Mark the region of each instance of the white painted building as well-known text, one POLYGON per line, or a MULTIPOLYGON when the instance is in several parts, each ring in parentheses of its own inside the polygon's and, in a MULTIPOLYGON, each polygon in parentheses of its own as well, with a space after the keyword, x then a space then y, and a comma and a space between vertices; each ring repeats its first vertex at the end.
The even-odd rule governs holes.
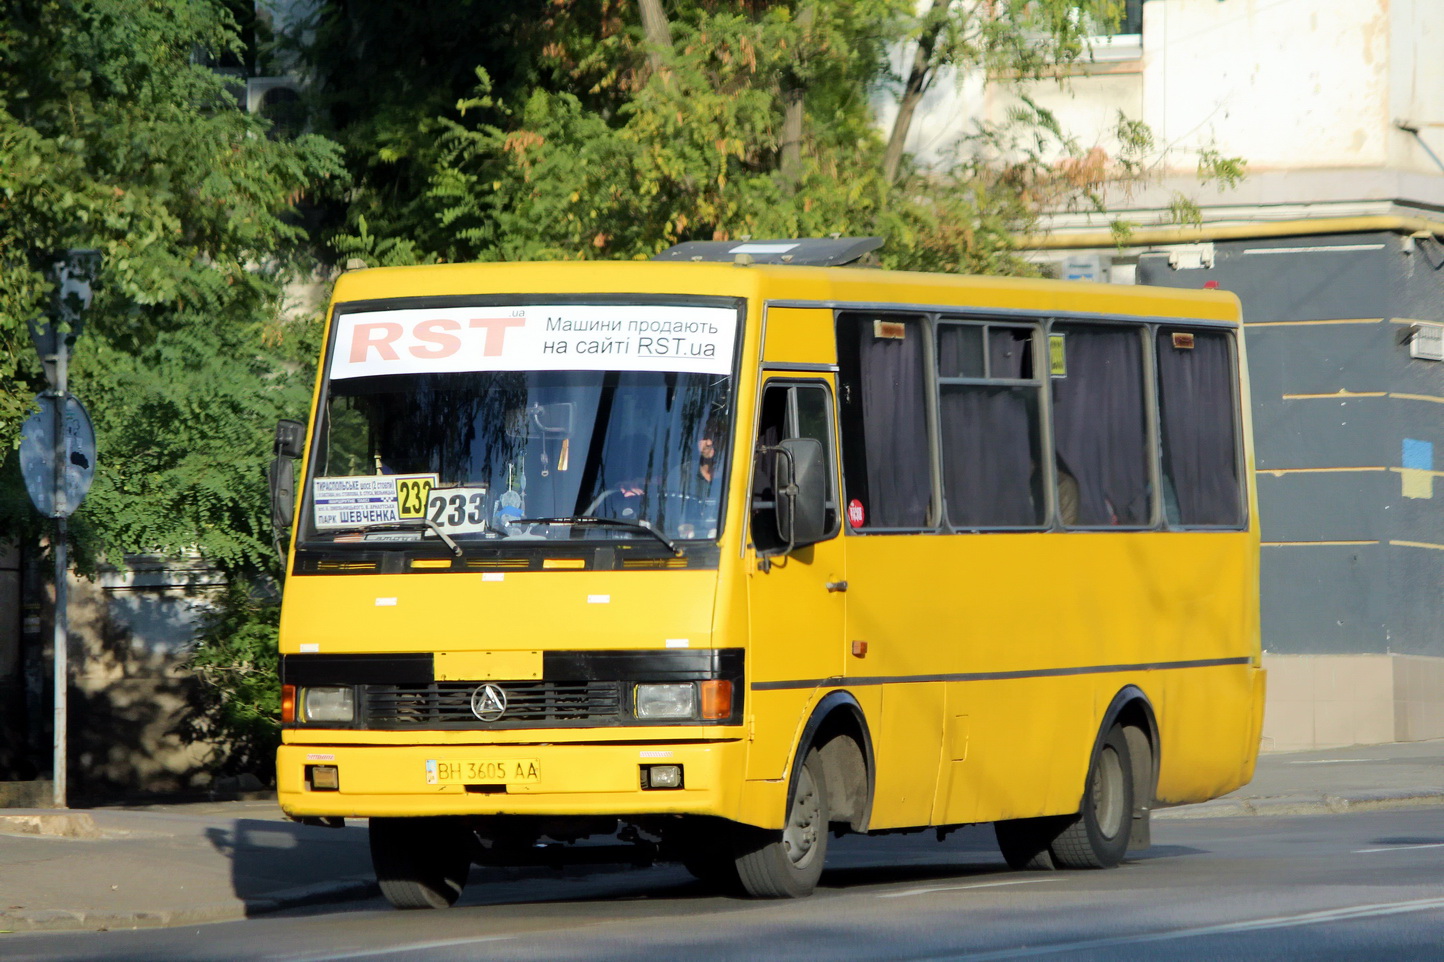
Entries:
MULTIPOLYGON (((1111 213, 1135 225, 1127 247, 1117 247, 1100 215, 1062 211, 1047 217, 1048 234, 1029 239, 1031 257, 1059 276, 1233 290, 1244 301, 1259 485, 1264 642, 1271 681, 1263 747, 1284 749, 1444 737, 1444 487, 1435 495, 1444 449, 1444 352, 1429 349, 1444 333, 1444 0, 1141 0, 1131 34, 1099 40, 1092 61, 1073 68, 1066 86, 1038 81, 1029 90, 1084 145, 1113 150, 1106 133, 1120 113, 1147 122, 1165 150, 1153 184, 1109 196, 1111 213), (1210 148, 1246 161, 1246 180, 1230 191, 1198 185, 1197 151, 1210 148), (1190 195, 1201 209, 1202 225, 1171 224, 1166 210, 1173 190, 1190 195)), ((914 133, 912 148, 927 157, 971 120, 970 109, 997 120, 1011 101, 1005 87, 969 83, 934 90, 914 133)))

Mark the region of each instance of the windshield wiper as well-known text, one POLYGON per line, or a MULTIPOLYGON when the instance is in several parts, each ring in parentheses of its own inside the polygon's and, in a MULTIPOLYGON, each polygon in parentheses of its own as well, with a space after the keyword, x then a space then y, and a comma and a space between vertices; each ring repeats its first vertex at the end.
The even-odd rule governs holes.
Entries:
POLYGON ((641 523, 608 517, 582 516, 558 517, 522 519, 509 523, 516 526, 536 524, 590 526, 615 527, 644 532, 650 535, 662 543, 677 557, 685 556, 684 549, 670 540, 653 528, 641 523))
POLYGON ((376 522, 332 530, 338 532, 342 531, 363 532, 382 530, 413 530, 417 529, 433 531, 457 558, 463 557, 463 549, 438 525, 426 517, 376 522))

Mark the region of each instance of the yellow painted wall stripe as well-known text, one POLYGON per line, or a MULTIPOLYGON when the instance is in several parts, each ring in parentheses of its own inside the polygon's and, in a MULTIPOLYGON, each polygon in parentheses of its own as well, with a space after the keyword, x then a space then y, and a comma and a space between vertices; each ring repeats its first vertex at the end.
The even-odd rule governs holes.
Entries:
POLYGON ((1277 477, 1293 474, 1336 473, 1383 472, 1390 470, 1401 470, 1396 468, 1389 468, 1382 466, 1360 466, 1356 467, 1306 467, 1279 469, 1260 469, 1256 473, 1260 475, 1270 475, 1277 477))
POLYGON ((1309 547, 1332 546, 1364 546, 1381 544, 1376 540, 1361 540, 1357 541, 1301 541, 1279 542, 1261 542, 1261 547, 1309 547))
POLYGON ((1433 403, 1444 404, 1444 397, 1438 396, 1396 392, 1370 391, 1352 391, 1345 389, 1331 393, 1306 393, 1284 394, 1280 396, 1284 400, 1349 399, 1356 398, 1377 398, 1386 397, 1396 399, 1422 401, 1433 403))
POLYGON ((1334 325, 1367 325, 1383 323, 1384 318, 1363 318, 1359 319, 1327 319, 1307 320, 1246 322, 1245 327, 1248 329, 1264 327, 1284 327, 1334 325))

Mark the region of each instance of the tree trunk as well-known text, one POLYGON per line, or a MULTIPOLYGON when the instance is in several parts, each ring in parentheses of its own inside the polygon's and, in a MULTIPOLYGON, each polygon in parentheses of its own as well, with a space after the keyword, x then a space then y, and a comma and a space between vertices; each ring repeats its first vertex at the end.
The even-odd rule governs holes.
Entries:
POLYGON ((669 22, 660 0, 639 0, 640 13, 646 41, 652 49, 647 53, 652 73, 659 72, 664 64, 663 50, 671 47, 672 42, 669 22))
POLYGON ((934 0, 917 43, 911 68, 905 85, 884 157, 884 177, 889 184, 896 179, 913 116, 932 78, 934 66, 931 61, 936 43, 946 19, 949 0, 934 0))
MULTIPOLYGON (((780 172, 784 187, 789 193, 795 191, 802 176, 802 144, 804 121, 804 104, 806 89, 801 83, 795 80, 782 90, 784 114, 780 143, 780 172)), ((797 22, 799 30, 798 54, 802 52, 803 38, 811 27, 814 17, 814 8, 810 3, 799 12, 797 22)))

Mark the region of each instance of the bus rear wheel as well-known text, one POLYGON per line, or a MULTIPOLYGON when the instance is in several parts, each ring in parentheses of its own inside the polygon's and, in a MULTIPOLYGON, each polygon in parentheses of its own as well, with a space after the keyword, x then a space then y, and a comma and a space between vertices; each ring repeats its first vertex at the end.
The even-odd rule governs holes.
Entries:
POLYGON ((457 901, 465 885, 471 864, 474 841, 470 830, 462 819, 447 817, 417 817, 413 818, 371 818, 369 830, 370 848, 374 870, 383 895, 392 906, 399 909, 437 909, 450 907, 457 901))
POLYGON ((786 823, 782 830, 761 830, 747 826, 737 826, 735 830, 736 866, 739 881, 747 894, 757 898, 800 898, 812 894, 820 878, 826 855, 829 824, 829 814, 822 763, 817 751, 810 751, 800 768, 794 785, 786 823))
POLYGON ((1051 871, 1058 867, 1052 855, 1051 846, 1069 822, 1069 816, 1047 816, 999 821, 994 826, 997 843, 1009 867, 1015 870, 1030 870, 1051 871))
POLYGON ((1135 802, 1132 762, 1127 739, 1122 727, 1114 726, 1108 732, 1092 759, 1081 810, 1060 833, 1050 848, 1054 859, 1061 868, 1107 868, 1119 865, 1127 851, 1135 802))

